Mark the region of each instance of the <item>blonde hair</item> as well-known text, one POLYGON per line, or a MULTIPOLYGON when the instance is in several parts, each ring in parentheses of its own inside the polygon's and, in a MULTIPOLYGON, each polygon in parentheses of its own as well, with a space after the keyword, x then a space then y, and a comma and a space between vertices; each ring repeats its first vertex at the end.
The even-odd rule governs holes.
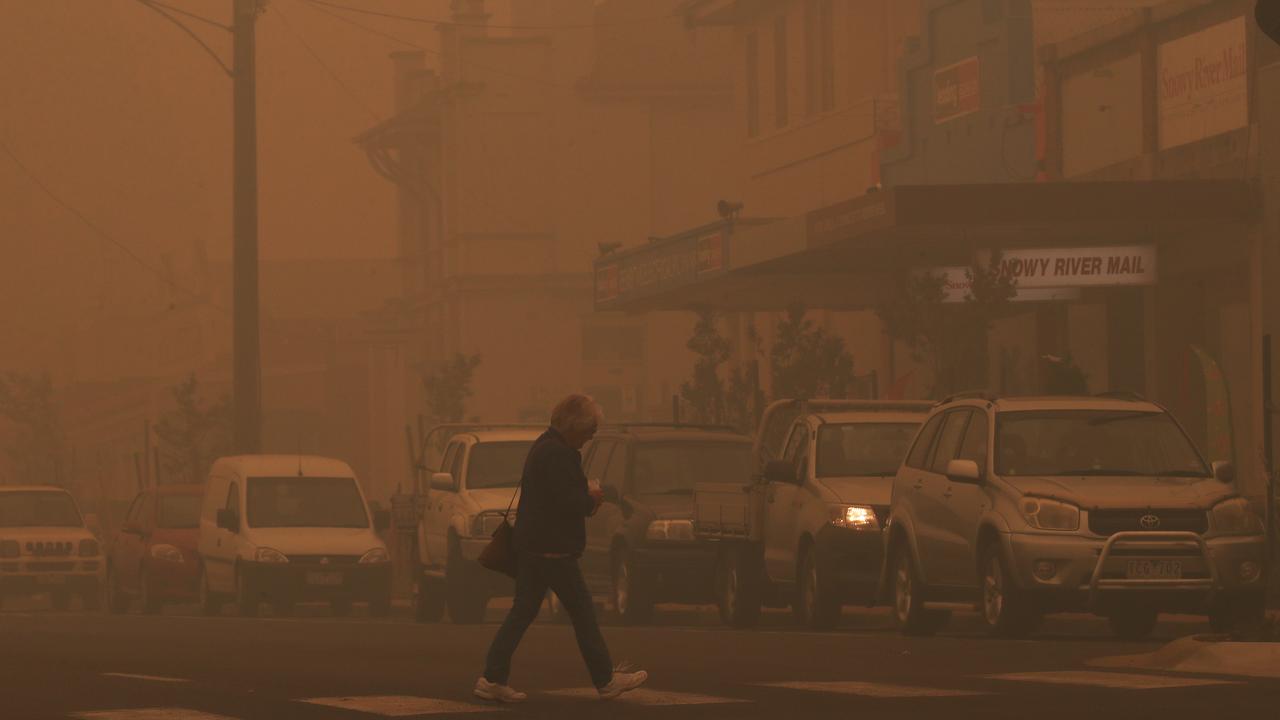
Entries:
POLYGON ((571 394, 559 402, 552 411, 550 423, 551 427, 562 433, 585 431, 593 426, 599 426, 603 421, 603 409, 590 396, 579 394, 571 394))

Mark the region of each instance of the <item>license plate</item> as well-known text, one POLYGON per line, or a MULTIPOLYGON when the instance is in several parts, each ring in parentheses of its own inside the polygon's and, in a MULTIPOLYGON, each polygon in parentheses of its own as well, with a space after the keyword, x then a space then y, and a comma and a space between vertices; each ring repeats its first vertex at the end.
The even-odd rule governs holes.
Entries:
POLYGON ((1181 579, 1183 575, 1181 562, 1165 560, 1156 561, 1148 560, 1133 560, 1128 562, 1127 579, 1146 579, 1169 580, 1181 579))
POLYGON ((306 576, 306 580, 309 585, 322 586, 339 586, 343 584, 343 574, 340 572, 308 572, 306 576))
POLYGON ((61 575, 53 575, 43 576, 36 576, 36 583, 39 585, 64 585, 66 582, 66 577, 61 575))

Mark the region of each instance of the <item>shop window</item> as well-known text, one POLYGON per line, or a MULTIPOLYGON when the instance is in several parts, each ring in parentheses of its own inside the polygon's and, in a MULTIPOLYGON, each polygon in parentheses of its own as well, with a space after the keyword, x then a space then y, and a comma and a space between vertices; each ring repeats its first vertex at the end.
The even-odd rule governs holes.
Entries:
POLYGON ((775 111, 775 126, 779 129, 785 128, 789 123, 789 78, 787 28, 786 16, 779 16, 774 20, 773 37, 774 49, 775 111))
POLYGON ((748 136, 753 138, 759 135, 760 128, 759 119, 759 46, 758 35, 754 32, 748 34, 746 38, 746 92, 747 130, 748 136))

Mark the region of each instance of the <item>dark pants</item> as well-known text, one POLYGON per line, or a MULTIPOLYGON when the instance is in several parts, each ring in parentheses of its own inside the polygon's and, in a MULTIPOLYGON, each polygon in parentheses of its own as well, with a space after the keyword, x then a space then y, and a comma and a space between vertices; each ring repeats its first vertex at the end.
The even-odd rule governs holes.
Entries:
POLYGON ((512 607, 492 643, 487 656, 484 676, 489 682, 506 685, 510 674, 512 658, 526 630, 535 619, 545 599, 548 589, 554 592, 572 621, 579 647, 596 688, 606 686, 612 679, 613 668, 608 649, 599 629, 592 600, 576 558, 551 558, 521 553, 512 607))

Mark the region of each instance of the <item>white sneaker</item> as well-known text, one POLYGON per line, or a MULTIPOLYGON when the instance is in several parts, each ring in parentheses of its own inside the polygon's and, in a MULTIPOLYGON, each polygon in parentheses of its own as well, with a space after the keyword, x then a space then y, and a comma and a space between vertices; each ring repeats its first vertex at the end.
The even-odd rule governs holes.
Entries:
POLYGON ((602 699, 613 699, 638 688, 647 680, 648 674, 644 671, 636 671, 634 672, 615 672, 609 684, 599 689, 599 694, 602 699))
POLYGON ((527 700, 527 695, 508 686, 490 682, 483 677, 477 680, 473 693, 476 697, 490 701, 509 704, 521 703, 527 700))

